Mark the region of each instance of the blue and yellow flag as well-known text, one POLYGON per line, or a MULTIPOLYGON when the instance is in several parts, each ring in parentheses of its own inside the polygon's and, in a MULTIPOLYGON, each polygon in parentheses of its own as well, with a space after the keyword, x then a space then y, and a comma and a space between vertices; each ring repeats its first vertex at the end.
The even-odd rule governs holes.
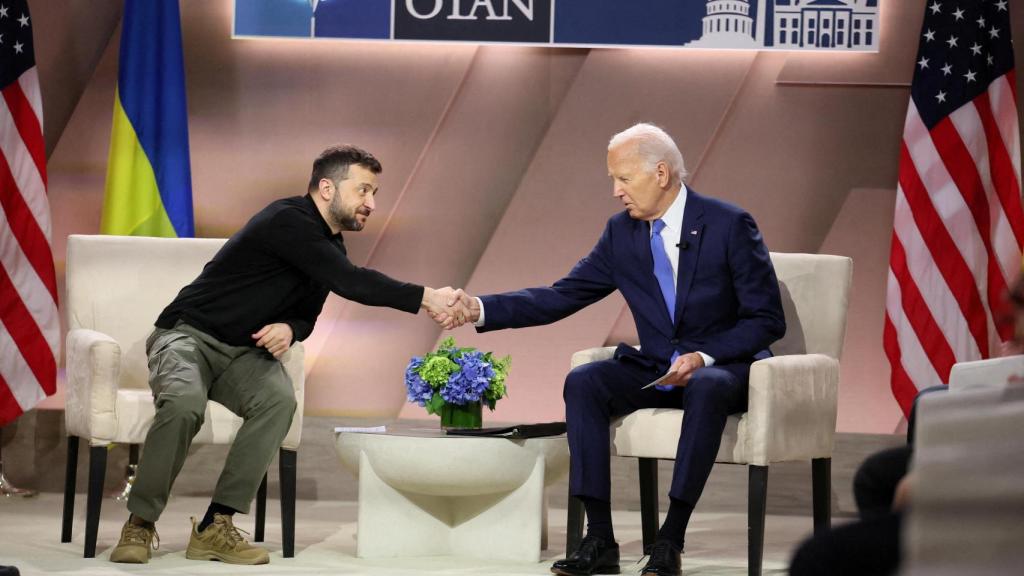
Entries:
POLYGON ((104 234, 176 237, 194 237, 187 116, 180 17, 178 0, 126 0, 121 35, 119 68, 101 230, 104 234))

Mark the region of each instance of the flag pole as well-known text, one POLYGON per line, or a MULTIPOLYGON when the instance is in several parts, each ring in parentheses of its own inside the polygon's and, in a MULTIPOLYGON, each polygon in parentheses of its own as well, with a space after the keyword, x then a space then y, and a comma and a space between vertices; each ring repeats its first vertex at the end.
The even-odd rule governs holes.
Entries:
MULTIPOLYGON (((2 452, 2 442, 0 442, 0 495, 6 498, 17 497, 27 498, 36 496, 37 492, 34 490, 20 488, 12 484, 5 476, 2 452)), ((0 427, 0 437, 2 437, 2 427, 0 427)))

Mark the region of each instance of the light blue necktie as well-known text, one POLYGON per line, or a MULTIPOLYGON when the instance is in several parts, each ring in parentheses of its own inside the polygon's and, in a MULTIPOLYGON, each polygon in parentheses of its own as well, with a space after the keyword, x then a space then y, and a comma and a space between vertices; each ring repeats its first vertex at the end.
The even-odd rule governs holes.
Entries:
POLYGON ((650 242, 654 265, 654 274, 658 282, 671 320, 674 326, 675 288, 672 267, 664 246, 663 240, 660 234, 666 225, 663 220, 659 219, 653 221, 650 242))
MULTIPOLYGON (((673 325, 675 324, 674 313, 676 294, 672 267, 664 246, 663 240, 659 233, 667 226, 662 219, 657 219, 652 224, 652 233, 650 243, 654 265, 654 274, 657 280, 671 320, 673 325)), ((657 385, 658 390, 667 391, 672 390, 672 386, 657 385)), ((670 360, 670 365, 680 355, 676 350, 670 360)))

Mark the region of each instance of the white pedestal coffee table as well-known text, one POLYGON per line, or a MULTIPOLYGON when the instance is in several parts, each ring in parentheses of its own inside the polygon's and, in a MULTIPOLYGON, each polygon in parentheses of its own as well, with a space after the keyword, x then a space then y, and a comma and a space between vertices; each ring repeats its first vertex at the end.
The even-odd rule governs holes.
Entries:
POLYGON ((565 436, 515 440, 493 437, 446 436, 442 430, 406 424, 387 425, 387 433, 337 432, 336 450, 344 467, 358 477, 357 557, 368 558, 411 556, 455 555, 538 562, 546 534, 546 511, 545 487, 563 478, 568 471, 569 455, 565 436))

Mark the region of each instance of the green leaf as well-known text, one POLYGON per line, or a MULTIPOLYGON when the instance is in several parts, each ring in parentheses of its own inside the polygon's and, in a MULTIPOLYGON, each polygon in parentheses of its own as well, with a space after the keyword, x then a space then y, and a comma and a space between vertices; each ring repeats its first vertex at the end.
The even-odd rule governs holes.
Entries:
POLYGON ((426 404, 425 407, 429 415, 430 414, 440 414, 441 409, 445 403, 444 399, 441 396, 438 392, 435 392, 431 398, 426 404))

